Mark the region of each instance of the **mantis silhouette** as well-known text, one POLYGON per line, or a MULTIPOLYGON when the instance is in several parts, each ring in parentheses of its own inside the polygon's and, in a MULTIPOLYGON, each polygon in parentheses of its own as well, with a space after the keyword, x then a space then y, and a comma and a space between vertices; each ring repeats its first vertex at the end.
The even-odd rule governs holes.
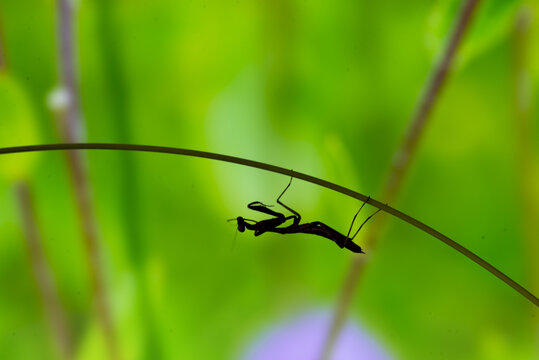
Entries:
POLYGON ((277 203, 292 213, 293 215, 287 216, 274 210, 270 209, 271 205, 265 205, 259 201, 251 202, 248 206, 249 209, 267 214, 273 216, 272 218, 259 221, 249 219, 239 216, 235 219, 231 219, 228 221, 237 221, 238 231, 243 232, 247 229, 254 231, 254 235, 258 236, 264 233, 269 232, 283 234, 303 233, 317 235, 328 239, 334 242, 341 248, 345 248, 355 253, 364 253, 359 245, 352 241, 368 220, 381 210, 379 209, 369 216, 362 223, 351 238, 350 235, 353 225, 360 211, 368 201, 370 197, 364 202, 354 216, 346 237, 345 236, 329 226, 319 221, 305 223, 301 224, 301 215, 280 201, 281 198, 290 186, 292 181, 292 177, 291 180, 277 199, 277 203), (280 226, 290 220, 292 220, 292 224, 285 226, 280 226))

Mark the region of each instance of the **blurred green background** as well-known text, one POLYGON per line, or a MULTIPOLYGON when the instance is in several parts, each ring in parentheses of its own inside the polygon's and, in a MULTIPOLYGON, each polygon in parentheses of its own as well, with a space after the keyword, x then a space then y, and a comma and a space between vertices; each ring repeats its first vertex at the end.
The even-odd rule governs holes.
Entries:
MULTIPOLYGON (((76 46, 85 137, 87 142, 118 142, 190 148, 238 156, 282 166, 322 178, 378 198, 393 155, 402 138, 420 92, 461 3, 457 0, 387 1, 113 1, 76 1, 76 46)), ((240 357, 255 337, 275 324, 312 308, 332 309, 353 256, 322 237, 238 234, 228 219, 240 216, 259 218, 245 207, 251 200, 272 203, 290 179, 283 176, 235 165, 179 156, 92 151, 86 153, 109 301, 122 359, 231 359, 240 357)), ((539 21, 531 21, 526 42, 525 80, 529 85, 531 131, 526 131, 531 145, 523 162, 518 149, 522 141, 514 115, 515 17, 522 11, 539 14, 539 1, 482 1, 421 142, 399 201, 390 205, 428 224, 486 259, 537 295, 539 264, 537 241, 524 225, 538 223, 537 213, 522 204, 539 204, 538 109, 532 109, 539 98, 539 21)), ((396 359, 532 359, 539 355, 539 311, 521 296, 481 268, 437 240, 399 220, 391 219, 376 249, 365 249, 371 261, 358 286, 350 317, 396 359)), ((95 309, 75 200, 62 152, 0 156, 0 359, 54 359, 59 357, 32 269, 14 186, 21 180, 31 185, 46 258, 55 277, 77 360, 108 357, 95 309)), ((5 68, 0 75, 0 147, 59 142, 53 113, 46 101, 59 83, 57 2, 0 0, 0 30, 5 68)), ((306 221, 320 220, 345 233, 360 202, 296 179, 286 195, 286 203, 300 212, 306 221)))

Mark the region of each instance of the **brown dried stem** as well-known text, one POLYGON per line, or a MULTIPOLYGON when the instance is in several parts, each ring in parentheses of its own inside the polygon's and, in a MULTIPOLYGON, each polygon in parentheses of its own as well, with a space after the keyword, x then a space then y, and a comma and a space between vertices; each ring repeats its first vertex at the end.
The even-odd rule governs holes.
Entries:
MULTIPOLYGON (((539 179, 535 173, 536 165, 532 136, 535 132, 532 119, 532 79, 530 73, 529 59, 530 41, 530 32, 532 24, 533 12, 531 6, 523 6, 518 12, 515 21, 515 26, 513 34, 512 73, 513 87, 513 115, 514 119, 516 155, 518 186, 523 226, 523 234, 525 242, 527 273, 533 291, 539 291, 539 266, 537 262, 537 254, 539 254, 539 226, 537 222, 539 215, 539 191, 537 184, 539 179)), ((539 336, 539 318, 534 317, 531 324, 536 335, 539 336)), ((539 351, 539 347, 536 345, 536 352, 539 351)))
POLYGON ((517 15, 513 37, 513 103, 514 123, 516 135, 516 159, 518 170, 519 187, 524 233, 526 241, 529 269, 530 279, 534 290, 539 290, 539 266, 534 258, 539 252, 539 224, 535 221, 539 218, 537 178, 534 171, 536 166, 532 136, 535 132, 533 128, 531 103, 532 99, 532 81, 528 61, 530 31, 532 20, 532 9, 526 6, 521 8, 517 15))
MULTIPOLYGON (((23 230, 27 245, 30 265, 32 269, 40 297, 42 301, 45 314, 51 330, 52 336, 58 355, 61 359, 71 359, 73 356, 73 346, 72 339, 65 308, 61 301, 57 287, 55 277, 49 265, 42 245, 43 239, 38 224, 34 203, 34 198, 29 183, 25 180, 20 180, 15 185, 16 198, 21 215, 23 230)), ((4 45, 2 19, 0 16, 0 72, 8 71, 4 45)))
MULTIPOLYGON (((435 103, 439 97, 457 50, 463 39, 466 31, 469 27, 474 12, 480 0, 466 0, 456 18, 450 36, 438 62, 433 68, 419 100, 403 142, 396 152, 382 192, 382 201, 393 204, 403 184, 403 180, 410 166, 410 162, 414 155, 419 141, 423 133, 435 103)), ((344 324, 347 314, 349 310, 358 281, 366 263, 364 258, 358 256, 353 259, 343 284, 333 315, 331 328, 325 341, 323 352, 321 358, 326 359, 330 357, 334 345, 344 324)), ((365 247, 373 247, 385 225, 386 216, 382 216, 373 222, 365 237, 365 247)))
POLYGON ((16 195, 20 210, 28 249, 29 258, 40 296, 43 302, 44 310, 50 326, 59 356, 63 359, 69 359, 73 358, 73 345, 65 311, 59 296, 54 276, 46 258, 42 244, 43 240, 40 232, 36 215, 33 197, 27 182, 21 181, 16 184, 16 195))
MULTIPOLYGON (((78 213, 86 252, 85 251, 92 287, 92 291, 97 309, 98 317, 110 358, 115 359, 119 358, 117 342, 110 307, 108 303, 108 297, 103 266, 101 258, 97 230, 97 222, 94 211, 90 186, 87 173, 87 167, 79 152, 68 152, 66 159, 76 200, 78 213)), ((72 0, 57 0, 58 10, 59 68, 62 84, 62 90, 67 98, 66 108, 58 112, 59 130, 62 140, 66 142, 73 142, 80 141, 83 126, 76 71, 75 30, 74 26, 75 16, 72 0)))

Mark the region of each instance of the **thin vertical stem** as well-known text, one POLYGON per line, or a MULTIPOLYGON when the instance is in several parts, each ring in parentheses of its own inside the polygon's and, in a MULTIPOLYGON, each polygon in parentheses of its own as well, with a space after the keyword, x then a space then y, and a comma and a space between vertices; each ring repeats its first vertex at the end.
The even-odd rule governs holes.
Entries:
MULTIPOLYGON (((110 359, 118 359, 118 349, 108 297, 97 231, 97 224, 87 172, 87 167, 79 152, 69 151, 66 158, 77 205, 78 214, 80 221, 93 293, 99 321, 105 340, 110 359)), ((67 98, 66 108, 59 112, 59 131, 63 141, 68 142, 81 141, 83 124, 78 87, 75 56, 75 16, 74 5, 71 0, 58 0, 57 4, 58 8, 59 70, 61 76, 62 88, 67 98)))
MULTIPOLYGON (((513 109, 516 138, 516 152, 519 175, 519 186, 522 210, 522 217, 524 224, 524 234, 528 248, 527 255, 534 256, 539 253, 539 226, 536 221, 539 217, 539 213, 537 200, 538 190, 534 170, 535 166, 532 135, 534 134, 531 105, 532 97, 532 81, 528 62, 529 38, 532 19, 532 10, 528 7, 522 7, 517 15, 513 37, 513 62, 512 66, 513 94, 513 109)), ((539 268, 530 257, 530 279, 533 283, 532 289, 539 290, 539 268)))
POLYGON ((415 111, 410 120, 410 124, 400 148, 396 152, 385 185, 382 198, 388 202, 392 202, 396 197, 399 192, 412 158, 416 151, 417 145, 426 127, 429 116, 436 102, 439 98, 442 88, 446 81, 458 47, 462 42, 464 35, 470 24, 474 11, 477 7, 479 0, 465 0, 460 12, 457 17, 448 41, 442 53, 439 61, 433 68, 418 102, 415 111))
POLYGON ((42 244, 43 240, 38 226, 33 197, 28 182, 21 181, 16 184, 16 196, 20 209, 30 262, 39 292, 41 297, 48 322, 51 329, 59 356, 63 359, 69 359, 73 358, 73 345, 65 311, 59 296, 54 276, 47 261, 42 244))
POLYGON ((75 34, 74 22, 75 14, 72 0, 58 0, 58 10, 59 14, 58 18, 59 56, 59 71, 61 75, 62 86, 68 98, 66 112, 65 116, 61 120, 60 128, 62 137, 65 142, 72 142, 81 139, 82 123, 78 86, 78 82, 75 65, 75 41, 74 32, 75 34))
MULTIPOLYGON (((58 355, 62 359, 71 359, 73 356, 73 343, 65 308, 61 301, 56 283, 55 277, 49 265, 42 245, 43 239, 38 224, 34 203, 34 198, 32 194, 30 186, 26 180, 21 180, 15 184, 16 199, 20 210, 23 230, 26 241, 30 263, 47 320, 58 355)), ((0 15, 0 72, 8 71, 4 43, 2 17, 0 15)))
MULTIPOLYGON (((523 225, 527 262, 527 271, 532 291, 539 291, 539 265, 536 260, 539 253, 539 226, 537 222, 539 215, 539 189, 537 185, 538 178, 534 171, 536 166, 532 135, 534 131, 532 117, 532 81, 529 64, 530 32, 532 25, 533 14, 531 6, 523 6, 517 13, 514 26, 512 56, 512 83, 513 112, 515 131, 515 138, 518 187, 523 225)), ((534 333, 539 337, 539 319, 535 317, 532 325, 534 333)), ((535 351, 539 351, 538 346, 535 351)))
MULTIPOLYGON (((479 4, 479 0, 465 0, 455 20, 453 28, 439 61, 435 65, 427 81, 411 119, 402 144, 396 151, 382 193, 382 202, 387 203, 394 202, 402 186, 404 178, 410 166, 411 160, 416 152, 417 146, 426 126, 433 108, 440 95, 459 46, 462 42, 466 31, 469 27, 475 10, 479 4)), ((328 359, 331 355, 335 343, 339 335, 349 310, 358 281, 366 263, 360 256, 356 256, 352 261, 341 290, 333 316, 331 327, 325 342, 321 358, 328 359)), ((373 222, 365 238, 365 246, 372 248, 377 240, 385 222, 386 216, 381 216, 373 222)))

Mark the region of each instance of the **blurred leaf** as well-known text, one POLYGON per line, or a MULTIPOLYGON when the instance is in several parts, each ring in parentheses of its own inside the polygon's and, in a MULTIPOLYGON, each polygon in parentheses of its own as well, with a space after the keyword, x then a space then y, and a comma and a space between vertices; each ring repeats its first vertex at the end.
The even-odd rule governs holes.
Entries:
MULTIPOLYGON (((25 91, 20 87, 17 81, 6 72, 0 72, 0 143, 2 147, 34 144, 38 143, 38 131, 36 122, 25 91)), ((3 156, 0 163, 0 173, 8 179, 13 180, 19 179, 28 175, 31 171, 39 154, 36 153, 21 155, 3 156)))

